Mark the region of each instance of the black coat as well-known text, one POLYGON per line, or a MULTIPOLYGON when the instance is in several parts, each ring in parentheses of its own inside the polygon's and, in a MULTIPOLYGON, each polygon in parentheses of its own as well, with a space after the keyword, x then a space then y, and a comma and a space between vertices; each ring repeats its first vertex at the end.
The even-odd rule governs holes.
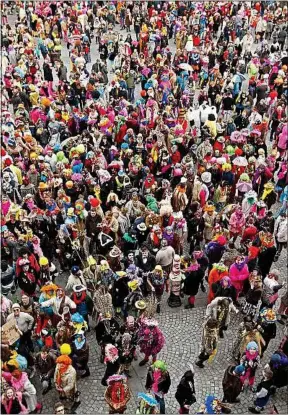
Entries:
POLYGON ((114 282, 112 293, 112 302, 114 307, 122 307, 124 303, 125 298, 128 296, 129 292, 128 284, 129 280, 128 277, 122 277, 114 282))
POLYGON ((44 80, 49 82, 53 82, 53 75, 52 70, 48 64, 44 64, 43 67, 44 80))
POLYGON ((155 268, 156 264, 156 260, 154 256, 149 253, 148 256, 147 262, 145 263, 143 263, 143 259, 141 254, 137 255, 135 258, 135 262, 137 266, 138 267, 145 272, 147 272, 151 271, 155 268))
POLYGON ((196 400, 195 396, 194 376, 191 370, 185 372, 178 385, 176 390, 175 397, 181 408, 185 405, 192 405, 196 400))
POLYGON ((199 288, 200 285, 203 280, 204 274, 203 270, 200 268, 196 271, 185 272, 186 280, 185 278, 184 285, 184 292, 186 295, 193 296, 197 295, 199 288))
MULTIPOLYGON (((168 393, 171 383, 171 381, 170 376, 168 371, 167 371, 162 374, 162 377, 158 385, 158 391, 163 393, 166 394, 168 393)), ((153 382, 153 369, 150 367, 147 374, 145 388, 149 390, 152 388, 153 382)))
POLYGON ((233 403, 241 392, 242 388, 242 383, 240 379, 240 376, 232 374, 236 366, 234 365, 229 365, 224 374, 223 380, 222 383, 224 395, 224 399, 228 399, 226 400, 230 403, 233 403))
POLYGON ((212 290, 215 295, 214 294, 215 299, 217 297, 225 297, 230 298, 234 301, 236 301, 236 292, 235 287, 231 285, 230 287, 225 288, 218 282, 212 284, 212 290))

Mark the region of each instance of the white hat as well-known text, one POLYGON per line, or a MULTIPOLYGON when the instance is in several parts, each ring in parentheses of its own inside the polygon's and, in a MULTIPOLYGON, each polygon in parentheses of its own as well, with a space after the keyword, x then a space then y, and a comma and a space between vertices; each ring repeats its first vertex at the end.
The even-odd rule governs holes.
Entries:
POLYGON ((18 303, 14 303, 12 306, 12 310, 15 308, 19 308, 20 310, 20 305, 18 303))
POLYGON ((185 183, 187 182, 187 178, 183 177, 181 177, 180 183, 186 184, 185 183))
POLYGON ((202 172, 201 179, 204 183, 210 183, 211 181, 211 177, 212 177, 210 172, 204 172, 203 174, 202 172))

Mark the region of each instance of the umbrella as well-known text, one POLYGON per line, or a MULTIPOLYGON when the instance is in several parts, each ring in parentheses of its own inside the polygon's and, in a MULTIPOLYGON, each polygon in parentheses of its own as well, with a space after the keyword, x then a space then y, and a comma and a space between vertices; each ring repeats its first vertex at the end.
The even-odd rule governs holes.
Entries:
POLYGON ((252 190, 252 184, 248 182, 240 182, 236 185, 236 189, 241 192, 244 193, 248 192, 248 191, 252 190))
POLYGON ((246 158, 244 157, 239 156, 235 158, 232 162, 234 165, 238 166, 242 166, 244 167, 248 165, 248 162, 246 158))
POLYGON ((186 63, 182 63, 178 65, 179 68, 187 71, 193 71, 193 70, 192 66, 186 63))
POLYGON ((152 396, 154 395, 143 393, 138 393, 138 398, 144 399, 143 400, 147 403, 148 403, 149 406, 153 406, 153 407, 157 405, 158 405, 158 404, 157 400, 152 396))

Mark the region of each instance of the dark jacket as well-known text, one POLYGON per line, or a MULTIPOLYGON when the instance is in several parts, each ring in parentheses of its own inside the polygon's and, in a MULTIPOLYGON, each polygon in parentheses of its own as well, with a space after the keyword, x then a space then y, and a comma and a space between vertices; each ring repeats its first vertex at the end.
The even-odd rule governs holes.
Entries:
MULTIPOLYGON (((162 377, 158 385, 158 391, 163 393, 166 394, 168 393, 171 383, 171 381, 170 376, 168 371, 167 371, 162 374, 162 377)), ((152 388, 153 382, 153 369, 150 367, 148 371, 146 379, 146 383, 145 388, 149 390, 152 388)))
POLYGON ((128 277, 122 277, 120 278, 114 282, 112 293, 112 302, 114 307, 122 307, 124 303, 125 298, 128 296, 129 292, 128 284, 129 280, 128 277))
POLYGON ((176 394, 175 392, 175 397, 181 408, 185 405, 192 405, 196 400, 195 396, 194 376, 191 370, 187 371, 186 371, 181 379, 179 385, 178 383, 176 394))
POLYGON ((1 413, 4 414, 20 414, 22 410, 21 406, 20 405, 18 397, 15 397, 13 400, 13 405, 12 403, 11 409, 8 413, 3 403, 1 403, 1 413))
POLYGON ((35 360, 35 364, 36 368, 40 375, 44 375, 49 378, 51 378, 54 376, 54 372, 56 367, 56 357, 51 354, 48 354, 46 360, 43 360, 41 356, 41 352, 39 352, 36 356, 35 360))
POLYGON ((43 68, 44 80, 49 82, 53 82, 53 75, 52 70, 49 65, 45 63, 43 66, 43 68))
POLYGON ((82 348, 81 349, 77 349, 74 342, 72 342, 72 358, 75 358, 75 360, 77 363, 84 364, 88 363, 89 357, 89 346, 87 342, 86 340, 82 348))
POLYGON ((102 229, 97 226, 102 222, 101 216, 97 215, 94 217, 91 216, 89 212, 88 215, 86 219, 86 226, 87 236, 95 238, 95 237, 100 231, 102 229))
POLYGON ((190 296, 194 296, 198 293, 199 287, 201 283, 203 280, 204 274, 203 270, 200 268, 196 271, 186 271, 185 274, 186 278, 184 282, 184 292, 185 294, 190 296))

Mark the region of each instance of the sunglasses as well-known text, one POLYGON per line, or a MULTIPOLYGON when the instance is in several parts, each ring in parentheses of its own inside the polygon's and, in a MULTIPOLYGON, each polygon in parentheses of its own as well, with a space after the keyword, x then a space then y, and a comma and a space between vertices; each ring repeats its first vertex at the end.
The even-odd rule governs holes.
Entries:
POLYGON ((59 408, 54 412, 56 413, 60 413, 64 412, 64 406, 63 408, 59 408))

